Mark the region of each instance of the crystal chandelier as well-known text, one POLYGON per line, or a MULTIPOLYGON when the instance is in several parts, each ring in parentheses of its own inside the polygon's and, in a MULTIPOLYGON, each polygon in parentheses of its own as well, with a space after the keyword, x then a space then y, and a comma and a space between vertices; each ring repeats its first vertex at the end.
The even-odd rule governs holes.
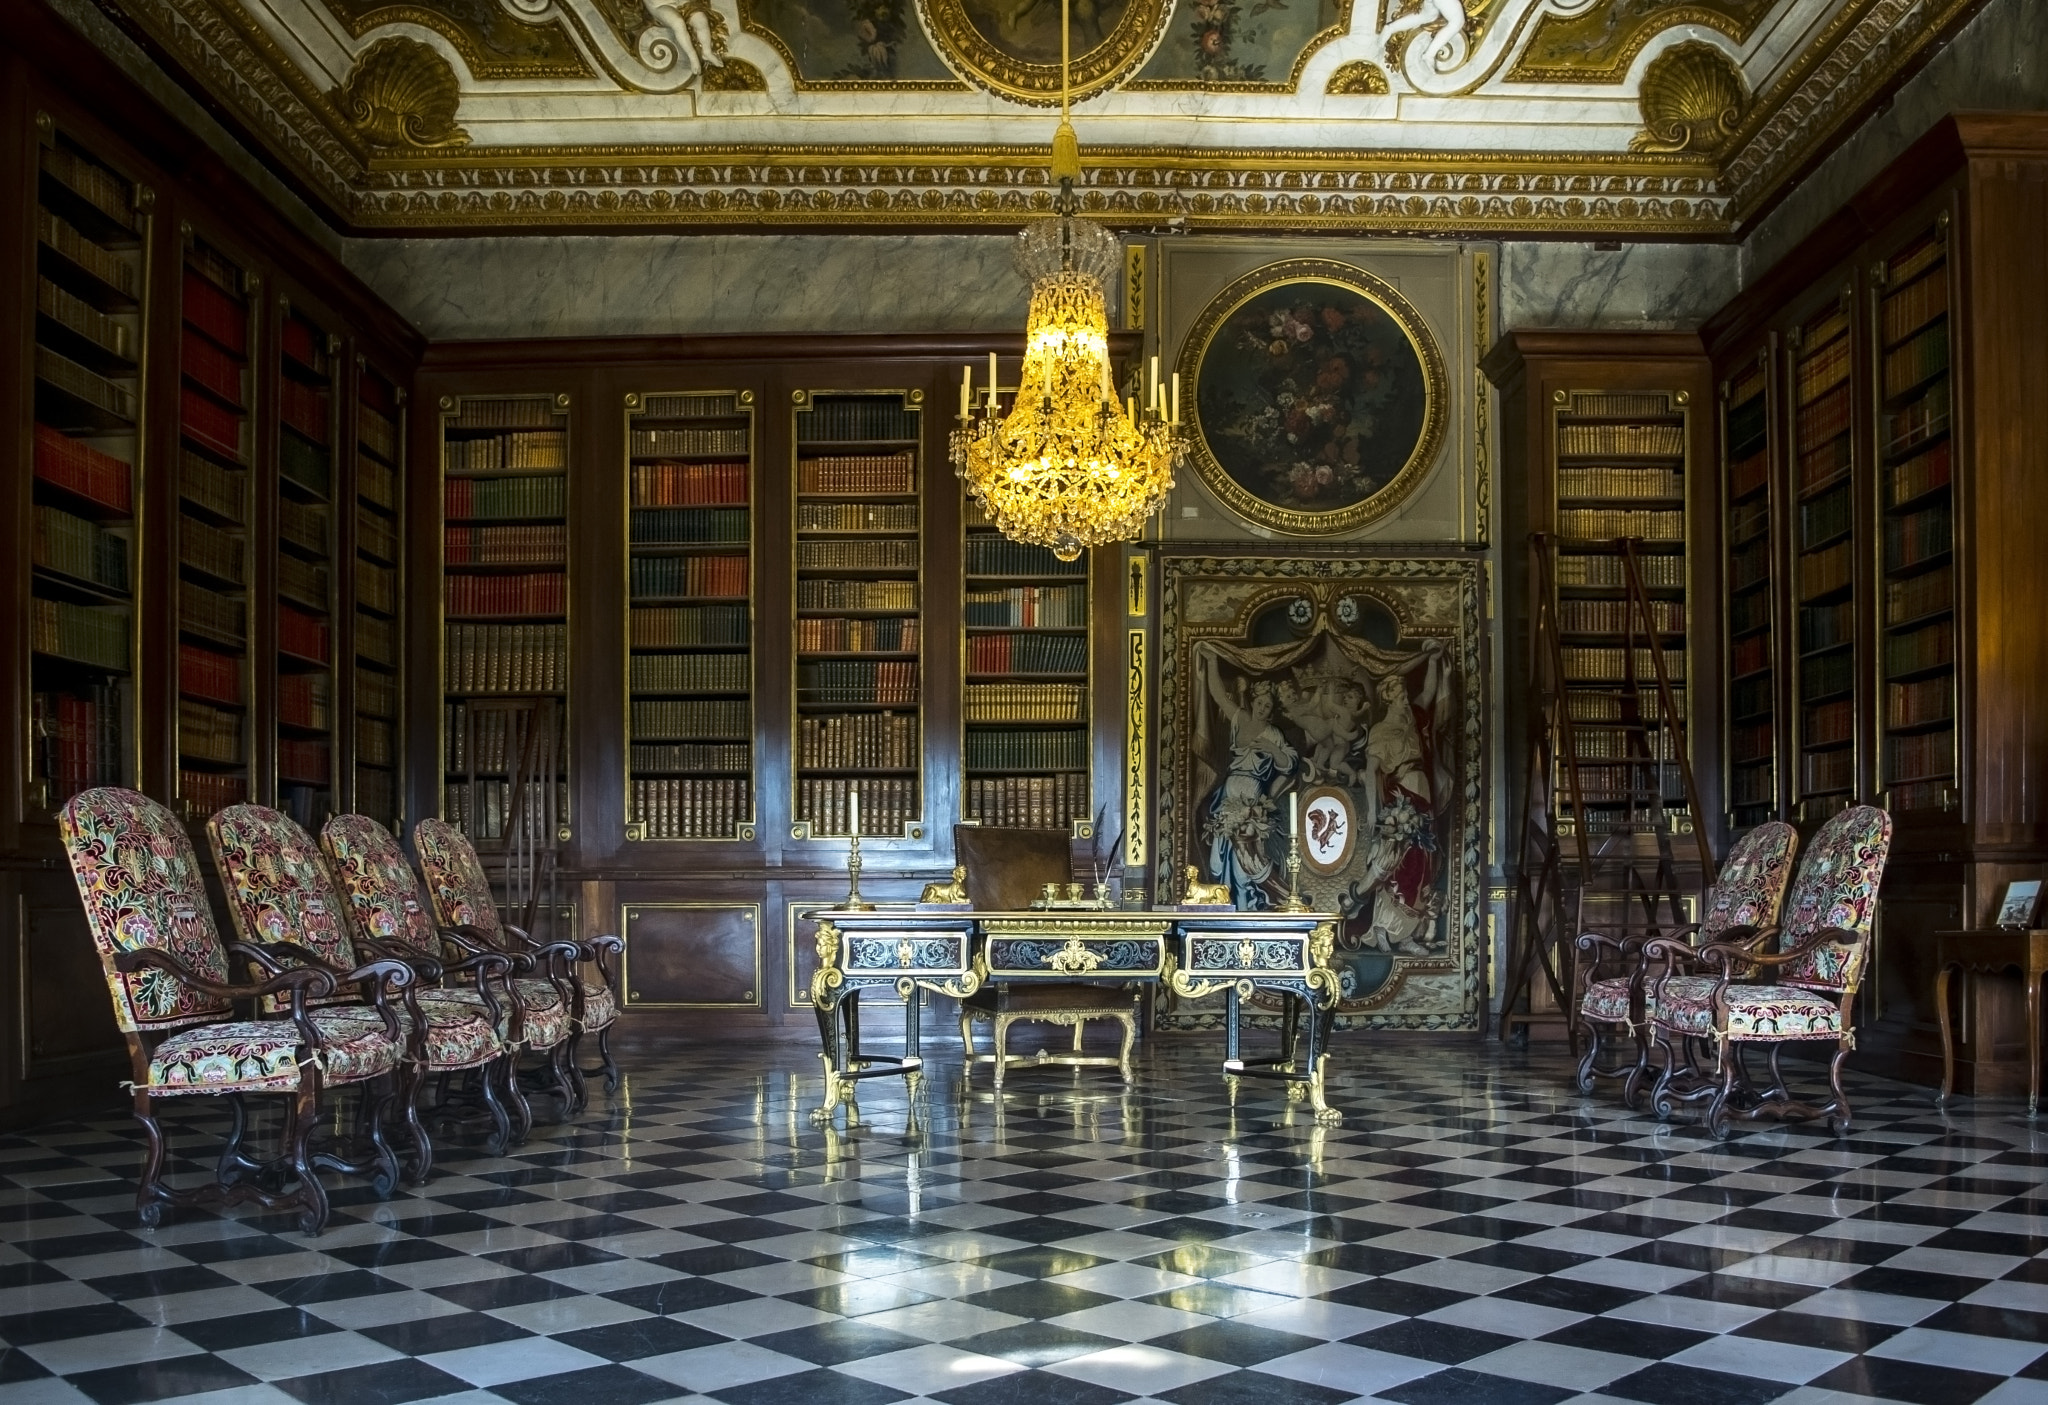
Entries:
POLYGON ((1052 171, 1060 186, 1054 217, 1028 226, 1020 237, 1015 257, 1032 286, 1022 376, 1008 415, 998 403, 995 353, 990 354, 985 397, 976 397, 971 363, 963 374, 957 430, 951 436, 951 458, 956 471, 1005 537, 1049 547, 1060 561, 1073 561, 1085 547, 1138 537, 1147 518, 1160 509, 1185 451, 1179 427, 1179 376, 1162 386, 1156 356, 1152 361, 1145 410, 1117 400, 1110 373, 1105 288, 1120 259, 1120 246, 1108 230, 1076 216, 1075 185, 1080 175, 1078 140, 1069 120, 1067 6, 1063 3, 1061 120, 1054 139, 1052 171))

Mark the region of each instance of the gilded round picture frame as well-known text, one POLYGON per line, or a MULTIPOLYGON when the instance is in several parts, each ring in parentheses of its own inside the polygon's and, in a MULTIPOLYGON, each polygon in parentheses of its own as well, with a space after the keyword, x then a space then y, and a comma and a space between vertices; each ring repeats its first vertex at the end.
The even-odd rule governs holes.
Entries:
MULTIPOLYGON (((1057 107, 1062 83, 1059 49, 1060 0, 917 0, 918 13, 941 58, 965 80, 1003 98, 1028 106, 1057 107), (1006 29, 1012 37, 998 37, 1006 29)), ((1112 11, 1107 31, 1087 32, 1078 16, 1073 30, 1071 94, 1077 100, 1107 89, 1136 71, 1154 51, 1166 30, 1173 11, 1172 0, 1094 0, 1099 9, 1112 11)))
POLYGON ((1390 283, 1362 269, 1327 259, 1297 258, 1266 265, 1237 278, 1208 303, 1183 341, 1178 363, 1192 461, 1203 485, 1231 511, 1252 523, 1296 536, 1330 535, 1355 530, 1391 514, 1420 487, 1443 446, 1449 383, 1442 354, 1418 310, 1390 283))

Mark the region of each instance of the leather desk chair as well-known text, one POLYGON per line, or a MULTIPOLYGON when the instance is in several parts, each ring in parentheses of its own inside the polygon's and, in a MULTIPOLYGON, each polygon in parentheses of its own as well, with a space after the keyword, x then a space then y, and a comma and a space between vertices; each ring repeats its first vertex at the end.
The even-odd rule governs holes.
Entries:
MULTIPOLYGON (((1000 1090, 1010 1063, 1118 1068, 1127 1083, 1131 1079, 1130 1056, 1136 1036, 1136 1011, 1141 992, 1138 987, 1059 983, 988 987, 962 1003, 960 1026, 967 1070, 975 1063, 993 1064, 995 1088, 1000 1090), (1006 1050, 1009 1026, 1025 1020, 1072 1027, 1072 1052, 1012 1055, 1006 1050), (1122 1025, 1123 1037, 1119 1056, 1085 1056, 1082 1051, 1086 1023, 1103 1019, 1122 1025), (991 1054, 976 1053, 972 1031, 976 1021, 993 1025, 991 1054)), ((956 860, 965 870, 967 896, 977 911, 1025 911, 1041 896, 1046 883, 1067 883, 1071 877, 1070 838, 1062 831, 959 825, 954 829, 956 860)))

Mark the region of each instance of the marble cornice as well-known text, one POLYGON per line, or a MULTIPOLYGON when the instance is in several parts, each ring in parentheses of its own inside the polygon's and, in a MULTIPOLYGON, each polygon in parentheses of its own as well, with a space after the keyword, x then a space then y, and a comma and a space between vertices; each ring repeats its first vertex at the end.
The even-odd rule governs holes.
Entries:
MULTIPOLYGON (((1048 208, 1051 196, 1040 149, 927 145, 862 147, 683 144, 607 147, 471 145, 457 150, 401 153, 364 148, 323 89, 237 0, 103 0, 147 35, 181 79, 230 111, 265 149, 261 154, 312 193, 345 232, 752 225, 820 228, 1009 227, 1048 208)), ((1846 0, 1757 95, 1719 159, 1610 153, 1090 147, 1086 208, 1112 224, 1220 229, 1719 239, 1731 237, 1807 165, 1845 137, 1848 123, 1983 0, 1846 0)))

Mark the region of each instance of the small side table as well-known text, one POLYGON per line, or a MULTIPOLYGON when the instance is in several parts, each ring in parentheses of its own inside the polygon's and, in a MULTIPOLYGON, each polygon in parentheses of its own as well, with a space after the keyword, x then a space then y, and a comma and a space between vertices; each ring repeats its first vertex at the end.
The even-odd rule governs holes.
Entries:
POLYGON ((2040 1005, 2043 975, 2048 973, 2048 930, 1980 929, 1939 932, 1935 933, 1936 999, 1943 1052, 1943 1076, 1939 1099, 1945 1103, 1953 1086, 1954 1046, 1949 1000, 1951 972, 1959 967, 1971 974, 1996 974, 2007 969, 2021 970, 2025 985, 2028 1063, 2028 1113, 2031 1118, 2037 1113, 2041 1078, 2041 1046, 2040 1005))

